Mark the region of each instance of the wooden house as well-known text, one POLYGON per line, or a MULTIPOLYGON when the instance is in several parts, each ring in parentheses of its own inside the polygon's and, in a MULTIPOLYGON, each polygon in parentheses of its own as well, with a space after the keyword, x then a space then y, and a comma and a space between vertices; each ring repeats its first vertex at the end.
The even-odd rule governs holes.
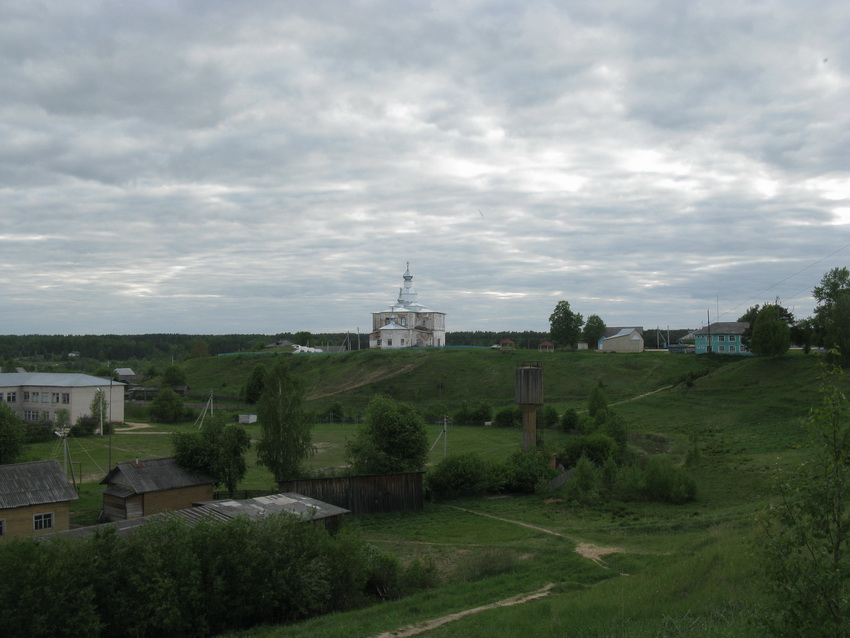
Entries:
POLYGON ((56 460, 0 465, 0 541, 14 537, 30 537, 70 529, 70 501, 78 498, 76 490, 68 481, 64 471, 56 460))
POLYGON ((173 457, 139 460, 117 464, 100 483, 107 485, 103 498, 103 509, 108 521, 137 518, 161 512, 189 508, 196 502, 213 500, 214 479, 205 475, 188 472, 177 465, 173 457))

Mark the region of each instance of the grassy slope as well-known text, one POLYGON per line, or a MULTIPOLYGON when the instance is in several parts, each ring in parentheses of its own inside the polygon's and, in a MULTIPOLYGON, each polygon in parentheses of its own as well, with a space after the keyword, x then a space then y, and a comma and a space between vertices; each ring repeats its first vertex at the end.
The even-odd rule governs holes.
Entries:
MULTIPOLYGON (((794 353, 777 361, 648 353, 635 355, 505 353, 475 350, 364 352, 291 358, 293 368, 307 380, 312 407, 318 410, 335 400, 359 410, 379 391, 420 405, 441 400, 451 409, 464 400, 486 399, 495 407, 513 402, 513 369, 521 362, 539 360, 544 366, 546 401, 559 408, 581 408, 592 386, 601 382, 609 399, 631 424, 631 442, 654 453, 672 454, 678 460, 696 440, 703 458, 695 472, 701 493, 697 502, 682 506, 630 503, 584 508, 557 501, 557 494, 468 501, 462 506, 504 518, 536 524, 564 535, 559 537, 454 509, 450 504, 429 505, 423 514, 365 517, 351 522, 367 538, 408 561, 416 556, 430 557, 448 573, 453 565, 486 551, 504 552, 515 559, 512 571, 476 583, 450 582, 444 587, 383 606, 284 627, 255 630, 247 635, 301 636, 366 636, 487 603, 555 581, 558 593, 528 605, 485 612, 429 632, 431 636, 517 635, 532 632, 548 635, 673 635, 718 636, 753 635, 747 620, 750 607, 760 600, 750 541, 757 533, 753 520, 766 502, 773 466, 790 463, 806 455, 807 438, 799 421, 818 400, 817 359, 794 353), (579 541, 623 550, 606 557, 607 570, 572 552, 579 541), (666 389, 689 372, 704 374, 689 387, 682 383, 666 389)), ((238 389, 257 362, 272 364, 272 356, 197 359, 187 364, 190 385, 197 391, 238 389)), ((454 426, 449 432, 449 452, 476 450, 490 458, 502 458, 519 448, 517 431, 454 426)), ((339 466, 352 425, 317 425, 313 436, 320 446, 313 467, 339 466)), ((114 438, 127 458, 158 452, 171 437, 125 433, 114 438)), ((266 486, 269 476, 254 465, 245 487, 266 486)), ((544 432, 548 445, 557 448, 564 434, 544 432)), ((442 442, 431 453, 434 463, 442 456, 442 442)), ((83 497, 92 500, 98 494, 87 486, 83 497)), ((428 435, 435 441, 440 428, 431 425, 428 435)), ((186 424, 157 428, 167 430, 192 427, 186 424)), ((46 450, 30 449, 33 456, 50 453, 46 450)), ((97 460, 104 450, 88 452, 97 460)))
MULTIPOLYGON (((447 504, 429 505, 423 514, 367 517, 354 522, 368 539, 404 558, 428 556, 444 567, 480 552, 497 550, 521 557, 511 572, 473 585, 456 581, 440 589, 371 609, 250 633, 259 636, 368 636, 492 602, 555 581, 557 593, 541 601, 476 614, 427 632, 428 636, 550 635, 555 636, 752 636, 754 629, 750 622, 753 607, 761 602, 753 547, 760 535, 755 520, 767 503, 769 480, 776 464, 786 465, 805 457, 808 440, 801 421, 818 399, 818 367, 815 359, 794 353, 780 360, 742 359, 719 361, 688 357, 617 357, 569 355, 546 365, 547 401, 576 408, 591 385, 601 380, 612 402, 656 390, 690 370, 711 370, 689 387, 684 384, 616 406, 630 420, 632 442, 679 458, 696 441, 703 459, 695 470, 701 494, 697 502, 681 506, 635 503, 614 503, 593 508, 576 507, 545 495, 468 501, 459 505, 499 517, 536 524, 564 535, 555 537, 504 522, 463 512, 447 504), (605 558, 607 569, 593 564, 570 551, 579 541, 622 550, 605 558)), ((399 377, 395 379, 398 388, 407 387, 399 377)))

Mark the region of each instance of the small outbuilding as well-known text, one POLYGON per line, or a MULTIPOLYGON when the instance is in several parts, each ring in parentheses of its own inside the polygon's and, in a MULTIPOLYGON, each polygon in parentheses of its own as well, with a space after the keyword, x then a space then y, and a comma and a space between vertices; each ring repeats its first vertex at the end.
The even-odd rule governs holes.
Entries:
POLYGON ((614 352, 627 353, 644 352, 643 327, 615 327, 606 329, 605 335, 598 341, 598 350, 605 352, 614 352))
POLYGON ((538 346, 538 351, 541 352, 551 353, 554 352, 554 344, 548 341, 542 341, 538 346))
POLYGON ((70 525, 70 501, 78 498, 76 490, 67 479, 64 471, 56 460, 0 465, 0 541, 13 537, 31 537, 58 531, 68 530, 70 525))
POLYGON ((173 457, 144 460, 136 460, 117 464, 100 483, 108 486, 103 494, 103 510, 108 521, 130 519, 166 511, 188 508, 197 502, 213 500, 214 479, 206 475, 189 472, 178 466, 173 457))

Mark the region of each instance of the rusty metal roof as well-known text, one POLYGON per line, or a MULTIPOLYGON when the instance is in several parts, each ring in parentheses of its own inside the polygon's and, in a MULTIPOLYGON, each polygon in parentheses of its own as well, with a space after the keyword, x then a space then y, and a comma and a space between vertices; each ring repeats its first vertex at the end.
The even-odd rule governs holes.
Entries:
POLYGON ((252 520, 256 520, 266 515, 285 513, 294 514, 303 520, 318 520, 330 517, 349 513, 349 510, 293 492, 288 492, 241 500, 223 500, 200 503, 190 510, 183 510, 172 513, 177 514, 190 513, 197 514, 196 510, 204 510, 215 518, 231 519, 240 516, 246 516, 252 520))
POLYGON ((111 489, 118 486, 132 489, 136 494, 175 489, 186 487, 209 484, 214 484, 215 480, 207 475, 188 472, 176 464, 174 457, 150 459, 118 463, 100 483, 109 485, 111 489))
POLYGON ((77 499, 78 495, 73 485, 68 481, 64 471, 56 460, 0 465, 0 508, 4 509, 67 501, 77 499))

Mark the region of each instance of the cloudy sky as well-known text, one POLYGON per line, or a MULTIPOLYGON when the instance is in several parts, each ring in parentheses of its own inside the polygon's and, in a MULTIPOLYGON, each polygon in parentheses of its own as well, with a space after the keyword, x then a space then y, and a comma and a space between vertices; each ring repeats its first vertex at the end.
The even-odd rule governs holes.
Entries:
POLYGON ((850 5, 845 0, 752 2, 518 1, 398 2, 82 1, 0 2, 0 334, 245 333, 369 331, 371 314, 395 300, 408 261, 421 303, 447 313, 447 330, 548 330, 548 316, 562 298, 583 315, 598 314, 609 325, 700 327, 707 319, 736 320, 748 306, 777 298, 803 318, 813 312, 812 288, 831 267, 850 265, 850 5))

